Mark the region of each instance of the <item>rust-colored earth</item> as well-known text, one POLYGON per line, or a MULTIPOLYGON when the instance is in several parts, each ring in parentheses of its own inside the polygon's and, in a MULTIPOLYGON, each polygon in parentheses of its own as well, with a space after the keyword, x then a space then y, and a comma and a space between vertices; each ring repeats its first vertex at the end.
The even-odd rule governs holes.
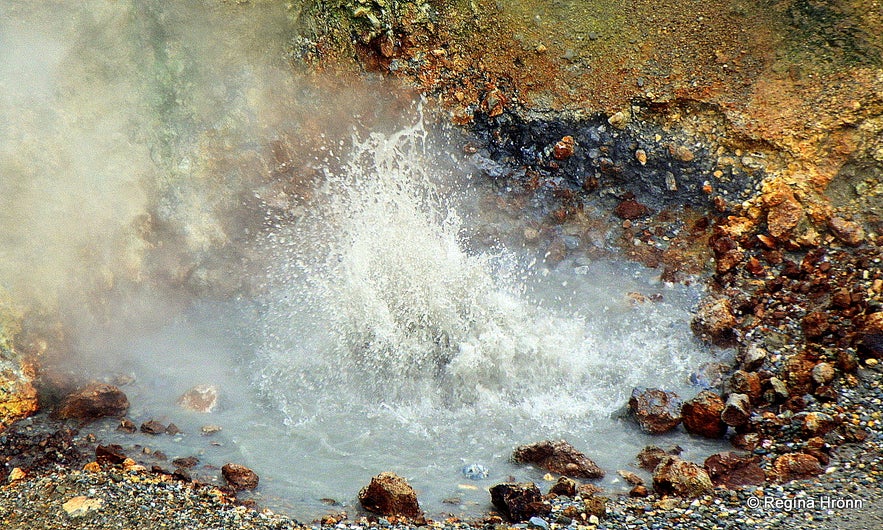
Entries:
MULTIPOLYGON (((635 1, 523 0, 503 3, 497 0, 371 1, 324 2, 315 14, 319 34, 314 58, 322 65, 338 67, 348 55, 364 68, 388 72, 407 80, 448 107, 456 123, 469 123, 477 113, 493 117, 507 109, 530 115, 574 116, 626 112, 636 100, 664 110, 685 101, 706 103, 724 115, 732 141, 767 144, 787 157, 781 176, 795 185, 804 180, 819 193, 849 160, 862 159, 883 164, 883 7, 878 0, 787 0, 635 1)), ((678 112, 666 117, 677 126, 678 112)))

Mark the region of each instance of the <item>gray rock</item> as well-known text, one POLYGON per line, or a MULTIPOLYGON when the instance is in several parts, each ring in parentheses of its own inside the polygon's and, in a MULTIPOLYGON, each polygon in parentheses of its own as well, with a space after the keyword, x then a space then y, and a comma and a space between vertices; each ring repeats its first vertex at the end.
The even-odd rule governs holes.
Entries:
POLYGON ((630 412, 635 418, 643 431, 653 434, 660 434, 674 429, 681 421, 681 412, 682 402, 676 393, 657 389, 634 388, 628 404, 630 412))
POLYGON ((721 418, 726 424, 735 427, 743 425, 747 422, 750 416, 750 400, 748 396, 744 394, 733 393, 729 395, 722 413, 721 418))

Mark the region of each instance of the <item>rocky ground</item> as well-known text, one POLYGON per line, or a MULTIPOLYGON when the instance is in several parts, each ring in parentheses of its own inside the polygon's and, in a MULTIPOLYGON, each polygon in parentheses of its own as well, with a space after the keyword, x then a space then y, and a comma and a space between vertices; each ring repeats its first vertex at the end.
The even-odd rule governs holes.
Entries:
MULTIPOLYGON (((649 410, 645 429, 666 429, 682 423, 694 436, 729 437, 742 460, 683 467, 697 479, 682 488, 659 477, 653 484, 635 485, 631 497, 568 491, 537 500, 538 506, 506 521, 499 512, 479 521, 424 521, 408 509, 390 518, 369 513, 332 516, 311 526, 390 528, 419 523, 438 527, 637 528, 872 528, 882 526, 883 421, 883 184, 883 20, 873 0, 745 2, 635 2, 624 8, 618 3, 542 2, 339 0, 310 2, 292 10, 292 17, 311 30, 291 43, 292 66, 299 68, 379 71, 404 79, 438 102, 447 119, 469 128, 477 140, 462 147, 487 177, 509 184, 504 207, 517 212, 540 208, 543 217, 524 239, 546 249, 549 262, 566 257, 565 236, 604 233, 593 245, 599 255, 613 248, 662 272, 665 281, 707 281, 712 295, 699 307, 693 329, 707 341, 738 348, 737 360, 700 400, 649 410)), ((78 436, 74 424, 47 419, 19 420, 38 410, 34 364, 47 348, 48 330, 20 332, 21 311, 4 300, 0 307, 0 390, 1 520, 7 528, 290 528, 300 524, 237 502, 232 474, 223 489, 193 481, 188 474, 95 451, 100 441, 78 436)), ((72 390, 42 381, 44 397, 58 398, 72 390)), ((123 403, 111 390, 102 406, 124 415, 123 403)), ((681 466, 677 459, 666 457, 664 469, 681 466)), ((633 413, 642 416, 639 395, 633 413)), ((75 423, 86 418, 62 413, 75 423)))

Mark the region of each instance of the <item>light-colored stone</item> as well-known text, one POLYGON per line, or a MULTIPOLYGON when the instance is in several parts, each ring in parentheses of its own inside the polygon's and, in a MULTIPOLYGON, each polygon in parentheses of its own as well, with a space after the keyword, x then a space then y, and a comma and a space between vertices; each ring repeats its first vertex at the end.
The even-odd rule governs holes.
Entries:
POLYGON ((21 468, 15 467, 17 468, 13 468, 8 477, 8 482, 13 483, 25 479, 27 475, 21 468))
POLYGON ((177 403, 181 407, 188 410, 201 413, 209 413, 213 412, 217 409, 219 400, 219 390, 216 385, 206 384, 201 384, 193 387, 180 396, 177 403))
POLYGON ((79 518, 97 510, 101 509, 104 503, 102 499, 83 496, 78 496, 69 500, 61 506, 70 518, 79 518))

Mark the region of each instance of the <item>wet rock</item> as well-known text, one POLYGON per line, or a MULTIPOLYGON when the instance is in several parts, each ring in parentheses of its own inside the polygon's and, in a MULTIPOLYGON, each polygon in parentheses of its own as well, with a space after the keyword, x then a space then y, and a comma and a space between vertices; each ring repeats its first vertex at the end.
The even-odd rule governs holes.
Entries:
POLYGON ((793 421, 797 422, 802 428, 803 432, 811 436, 822 436, 833 430, 838 425, 838 421, 830 415, 822 412, 802 412, 797 414, 793 417, 793 421))
POLYGON ((649 492, 645 485, 635 485, 629 492, 629 497, 634 497, 641 498, 649 496, 649 492))
POLYGON ((100 466, 108 466, 121 465, 126 458, 127 458, 121 446, 116 444, 102 445, 98 444, 95 451, 96 461, 100 466))
POLYGON ((681 409, 682 418, 685 429, 691 433, 710 438, 721 438, 727 433, 727 424, 722 421, 721 416, 724 409, 724 403, 720 396, 712 391, 704 390, 691 400, 684 403, 681 409))
POLYGON ((502 483, 494 486, 490 489, 491 501, 495 508, 507 519, 514 522, 526 521, 533 517, 548 515, 551 510, 551 506, 543 500, 539 489, 534 483, 502 483))
POLYGON ((771 479, 781 482, 811 478, 822 473, 823 471, 817 458, 807 454, 801 453, 789 453, 780 456, 774 461, 770 471, 771 479))
POLYGON ((710 478, 704 468, 692 462, 682 460, 674 456, 665 456, 654 471, 653 480, 654 490, 661 495, 674 495, 691 498, 697 497, 711 492, 714 488, 710 478))
POLYGON ((140 431, 148 434, 155 435, 161 434, 166 432, 167 427, 161 423, 155 420, 151 419, 140 426, 140 431))
POLYGON ((137 430, 135 423, 131 420, 127 418, 122 418, 117 428, 118 431, 130 434, 135 433, 137 430))
POLYGON ((622 219, 633 220, 645 217, 650 214, 649 208, 633 199, 626 199, 619 203, 614 210, 616 216, 622 219))
POLYGON ((546 249, 544 257, 546 263, 553 267, 557 265, 567 257, 567 249, 565 241, 559 237, 555 237, 550 242, 546 249))
POLYGON ((581 497, 586 498, 604 492, 603 488, 597 486, 589 483, 579 484, 577 487, 577 492, 581 497))
POLYGON ((568 135, 561 138, 561 140, 556 143, 553 148, 553 155, 556 160, 563 160, 569 158, 574 155, 575 142, 573 137, 568 135))
POLYGON ((209 413, 213 412, 217 409, 219 398, 219 391, 216 385, 201 384, 193 387, 180 396, 176 404, 187 410, 202 413, 209 413))
POLYGON ((760 378, 758 374, 754 372, 747 372, 743 370, 737 370, 732 374, 728 383, 729 392, 747 395, 752 403, 756 403, 760 399, 762 390, 761 385, 760 378))
POLYGON ((125 394, 116 386, 100 383, 93 383, 67 396, 62 402, 60 406, 53 414, 54 418, 79 420, 84 423, 88 423, 103 417, 122 417, 128 409, 129 403, 125 394))
POLYGON ((176 467, 188 469, 194 467, 199 463, 199 459, 193 455, 189 457, 183 457, 172 460, 172 462, 176 467))
POLYGON ((618 470, 618 474, 627 482, 632 485, 643 485, 644 481, 641 477, 634 473, 629 471, 623 470, 618 470))
POLYGON ((733 393, 729 395, 722 413, 721 418, 726 424, 731 426, 736 427, 746 424, 750 416, 750 401, 748 396, 744 394, 733 393))
POLYGON ((837 239, 849 246, 858 246, 865 240, 865 234, 863 228, 859 224, 834 215, 828 222, 828 227, 837 239))
POLYGON ((59 466, 72 468, 79 467, 88 461, 80 451, 74 440, 77 430, 65 428, 49 432, 41 428, 33 428, 30 423, 20 422, 10 426, 0 437, 0 483, 6 482, 9 471, 17 467, 27 471, 32 476, 38 474, 47 474, 59 466))
POLYGON ((244 466, 233 463, 227 463, 222 468, 222 474, 226 482, 235 490, 249 490, 254 489, 258 486, 259 478, 255 472, 244 466))
POLYGON ((558 478, 558 481, 550 488, 549 493, 562 496, 572 497, 576 496, 578 484, 574 480, 564 476, 558 478))
POLYGON ((674 429, 681 421, 681 409, 682 403, 679 397, 673 392, 656 389, 634 388, 629 401, 629 411, 636 419, 643 431, 653 434, 660 434, 674 429))
POLYGON ((421 512, 414 489, 409 485, 405 479, 391 472, 382 472, 371 479, 370 483, 359 491, 359 500, 363 508, 371 512, 387 516, 391 515, 410 518, 420 517, 421 512))
POLYGON ((830 383, 835 377, 836 373, 834 367, 830 364, 826 362, 821 362, 814 367, 811 372, 811 376, 814 382, 819 385, 824 385, 830 383))
POLYGON ((646 446, 636 457, 639 467, 648 471, 653 471, 662 459, 669 454, 663 449, 654 445, 650 446, 646 446))
POLYGON ((716 345, 725 347, 733 344, 735 340, 735 329, 737 322, 733 313, 732 306, 728 299, 712 299, 704 302, 700 305, 695 316, 691 322, 691 328, 697 336, 716 345))
POLYGON ((545 441, 517 447, 513 452, 512 459, 515 463, 529 463, 551 472, 571 477, 584 478, 600 478, 604 476, 604 472, 591 460, 584 454, 565 441, 545 441))
POLYGON ((170 423, 165 429, 165 433, 169 435, 174 435, 181 434, 182 432, 174 423, 170 423))
POLYGON ((759 459, 756 455, 740 456, 732 452, 725 452, 712 455, 705 460, 704 466, 715 486, 722 486, 733 489, 749 485, 762 485, 766 480, 765 474, 758 464, 759 459))
POLYGON ((465 465, 461 470, 461 472, 464 476, 466 478, 470 480, 480 480, 484 479, 488 477, 489 471, 486 466, 476 463, 465 465))
POLYGON ((827 314, 823 312, 811 312, 804 317, 801 322, 802 329, 806 338, 811 340, 820 338, 829 330, 829 323, 827 314))

